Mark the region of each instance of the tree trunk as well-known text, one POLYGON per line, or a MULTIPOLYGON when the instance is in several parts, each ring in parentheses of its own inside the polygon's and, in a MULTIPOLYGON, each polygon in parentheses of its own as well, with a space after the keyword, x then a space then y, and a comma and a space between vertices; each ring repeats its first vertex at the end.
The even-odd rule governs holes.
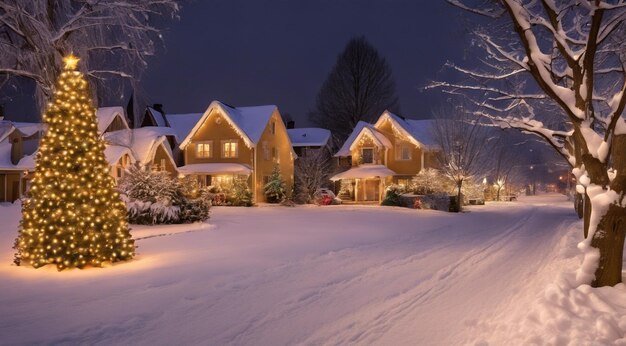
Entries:
MULTIPOLYGON (((595 272, 595 278, 592 283, 592 287, 613 286, 622 282, 622 272, 624 243, 626 232, 626 206, 624 206, 624 202, 626 190, 626 135, 618 135, 613 138, 612 155, 612 165, 615 170, 617 175, 610 183, 610 189, 620 194, 617 202, 610 205, 605 215, 601 218, 591 243, 592 247, 599 249, 600 253, 600 257, 598 267, 595 272)), ((589 208, 589 213, 591 213, 591 205, 589 202, 589 208)), ((587 220, 587 216, 585 212, 585 220, 587 220)))
POLYGON ((458 190, 457 195, 457 206, 458 212, 461 212, 462 210, 461 190, 462 186, 462 181, 457 183, 458 190))
POLYGON ((575 210, 580 220, 581 218, 582 220, 584 213, 583 208, 584 204, 583 199, 584 201, 584 197, 583 195, 576 192, 574 196, 574 204, 575 210))
POLYGON ((613 286, 622 282, 622 268, 624 243, 626 232, 626 208, 615 205, 611 205, 598 226, 591 243, 591 246, 600 250, 600 255, 599 264, 595 274, 595 280, 590 284, 594 287, 613 286))

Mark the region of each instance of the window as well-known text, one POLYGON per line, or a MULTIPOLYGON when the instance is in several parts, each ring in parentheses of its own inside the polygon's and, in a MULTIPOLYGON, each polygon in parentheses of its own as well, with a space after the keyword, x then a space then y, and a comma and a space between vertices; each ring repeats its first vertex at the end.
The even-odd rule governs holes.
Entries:
POLYGON ((270 124, 270 131, 273 136, 275 134, 276 126, 276 122, 274 121, 273 120, 270 124))
POLYGON ((209 142, 205 142, 199 143, 196 144, 196 157, 201 158, 211 158, 212 156, 212 144, 209 140, 209 142))
POLYGON ((361 153, 362 163, 365 164, 369 164, 373 163, 374 159, 374 149, 372 148, 362 148, 361 153))
POLYGON ((406 143, 399 143, 401 144, 396 144, 396 149, 395 156, 396 160, 411 160, 412 156, 412 149, 410 145, 406 143))
POLYGON ((166 169, 166 161, 163 157, 160 161, 160 169, 161 171, 165 171, 166 169))
POLYGON ((277 150, 277 148, 276 147, 272 147, 272 160, 276 162, 278 157, 277 150))
POLYGON ((269 146, 266 140, 262 144, 263 156, 264 160, 270 161, 270 153, 269 146))
POLYGON ((238 142, 235 140, 225 140, 227 141, 222 141, 222 157, 225 158, 234 158, 238 157, 238 142))

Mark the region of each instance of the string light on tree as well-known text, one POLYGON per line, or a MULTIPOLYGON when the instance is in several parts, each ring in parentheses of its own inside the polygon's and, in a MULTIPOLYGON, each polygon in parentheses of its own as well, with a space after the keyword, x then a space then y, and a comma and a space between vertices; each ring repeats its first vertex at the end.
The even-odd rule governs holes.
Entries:
POLYGON ((109 166, 104 155, 105 145, 97 133, 95 110, 91 102, 88 84, 82 73, 76 70, 80 58, 70 55, 64 58, 65 67, 58 80, 53 98, 43 117, 47 130, 41 142, 36 161, 36 168, 27 199, 23 202, 20 229, 14 246, 16 250, 15 263, 19 265, 31 265, 36 268, 52 263, 60 270, 73 267, 100 266, 104 263, 131 259, 134 255, 134 242, 129 231, 125 207, 114 187, 114 180, 109 174, 109 166))

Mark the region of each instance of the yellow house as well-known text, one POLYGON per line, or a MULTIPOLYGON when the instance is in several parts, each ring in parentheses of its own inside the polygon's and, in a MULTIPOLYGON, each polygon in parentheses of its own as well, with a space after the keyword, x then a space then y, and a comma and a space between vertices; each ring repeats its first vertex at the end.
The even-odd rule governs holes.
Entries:
POLYGON ((432 124, 432 120, 418 120, 406 119, 385 110, 374 124, 359 122, 345 143, 334 156, 351 162, 351 168, 332 177, 332 181, 341 181, 340 197, 345 200, 350 200, 359 202, 378 201, 382 199, 385 186, 391 184, 407 185, 415 175, 419 173, 422 169, 435 167, 434 155, 437 149, 430 131, 432 124))
MULTIPOLYGON (((202 186, 230 186, 235 178, 247 179, 255 202, 265 202, 264 186, 272 172, 274 165, 278 165, 289 192, 293 187, 294 162, 295 156, 287 131, 277 107, 273 105, 235 108, 218 101, 213 101, 188 132, 179 147, 182 152, 184 165, 178 169, 181 174, 196 176, 202 186)), ((194 115, 180 115, 181 119, 177 119, 178 115, 168 115, 168 120, 172 127, 189 127, 189 119, 194 119, 194 115)))

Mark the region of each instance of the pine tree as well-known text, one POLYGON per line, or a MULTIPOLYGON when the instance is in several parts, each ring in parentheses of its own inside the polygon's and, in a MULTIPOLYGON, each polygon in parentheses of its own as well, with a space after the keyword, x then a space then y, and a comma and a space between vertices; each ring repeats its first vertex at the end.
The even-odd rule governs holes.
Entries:
POLYGON ((279 165, 274 165, 272 173, 269 178, 268 183, 264 187, 264 192, 266 199, 268 203, 279 203, 283 201, 287 196, 286 190, 286 185, 281 175, 279 165))
POLYGON ((17 251, 15 258, 16 265, 29 264, 36 268, 49 264, 55 264, 58 270, 75 267, 100 266, 106 262, 114 262, 131 259, 134 255, 134 242, 129 231, 125 207, 114 187, 114 180, 109 174, 110 168, 104 156, 105 145, 98 135, 95 110, 92 104, 88 85, 84 76, 76 67, 79 59, 71 55, 64 59, 65 67, 59 78, 53 98, 43 119, 48 129, 41 141, 28 199, 23 202, 20 230, 14 246, 17 251))

